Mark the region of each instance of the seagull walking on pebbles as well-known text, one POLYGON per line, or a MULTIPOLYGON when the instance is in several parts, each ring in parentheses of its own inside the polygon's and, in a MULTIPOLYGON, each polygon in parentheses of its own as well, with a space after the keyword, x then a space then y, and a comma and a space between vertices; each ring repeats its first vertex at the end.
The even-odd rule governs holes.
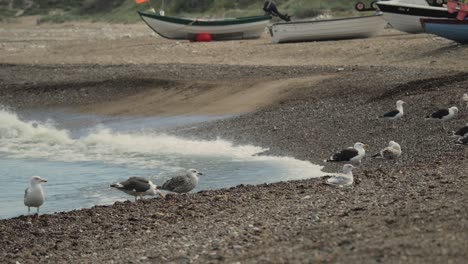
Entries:
POLYGON ((394 141, 390 141, 387 147, 383 149, 378 153, 372 156, 373 158, 382 157, 380 158, 391 159, 396 159, 400 157, 402 152, 401 150, 401 146, 397 143, 394 141))
POLYGON ((200 172, 195 169, 188 169, 185 175, 177 176, 176 176, 165 182, 164 183, 159 189, 177 193, 187 193, 194 189, 198 183, 199 179, 199 175, 200 176, 204 174, 200 172))
POLYGON ((354 181, 353 178, 352 169, 353 171, 354 166, 350 164, 346 164, 343 166, 343 170, 342 174, 338 174, 331 177, 326 180, 325 184, 341 187, 348 186, 352 185, 354 181))
POLYGON ((158 195, 164 197, 162 193, 157 189, 157 186, 150 181, 142 177, 131 177, 127 179, 127 180, 110 185, 110 187, 115 188, 126 193, 135 197, 135 203, 140 196, 140 201, 143 196, 153 196, 158 195))
POLYGON ((42 186, 40 185, 44 182, 47 182, 47 180, 38 176, 35 176, 31 177, 30 182, 28 188, 26 188, 24 196, 24 203, 28 208, 28 216, 30 213, 30 208, 32 207, 36 207, 37 209, 37 216, 39 216, 39 210, 40 206, 42 206, 45 200, 44 192, 42 186))
POLYGON ((357 166, 361 164, 361 161, 365 154, 366 149, 368 149, 368 145, 360 142, 356 142, 353 147, 350 147, 335 153, 335 154, 327 159, 326 162, 343 162, 357 166))
MULTIPOLYGON (((401 100, 398 100, 396 103, 396 109, 393 110, 384 114, 384 115, 379 118, 382 118, 388 120, 393 121, 401 119, 404 114, 403 108, 403 104, 405 104, 405 102, 401 100)), ((395 128, 394 122, 392 122, 392 127, 395 128)))
POLYGON ((442 122, 442 126, 444 130, 446 129, 445 126, 445 122, 450 120, 454 118, 458 113, 458 111, 459 111, 457 107, 454 106, 447 109, 440 109, 434 112, 426 117, 426 120, 440 121, 442 122))

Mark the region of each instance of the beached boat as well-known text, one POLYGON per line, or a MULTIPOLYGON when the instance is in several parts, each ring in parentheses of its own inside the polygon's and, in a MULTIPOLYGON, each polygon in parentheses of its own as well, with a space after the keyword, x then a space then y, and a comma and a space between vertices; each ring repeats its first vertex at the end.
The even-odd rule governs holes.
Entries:
POLYGON ((431 6, 424 0, 392 0, 390 1, 380 1, 376 3, 379 9, 383 14, 384 19, 388 21, 392 27, 398 30, 409 33, 419 33, 424 32, 420 22, 420 18, 455 18, 456 15, 448 13, 446 7, 436 6, 431 6))
POLYGON ((423 28, 424 28, 425 32, 429 33, 460 43, 464 44, 468 44, 468 21, 463 21, 452 19, 421 19, 421 23, 423 28))
POLYGON ((309 41, 337 40, 341 39, 366 38, 374 35, 384 28, 387 22, 382 19, 380 15, 371 15, 373 16, 368 16, 345 18, 307 21, 287 22, 281 22, 273 24, 269 29, 271 37, 272 43, 300 42, 309 41))
POLYGON ((263 33, 271 18, 271 16, 261 16, 237 18, 208 20, 204 19, 192 19, 166 16, 162 16, 156 13, 138 12, 145 23, 158 34, 165 38, 172 39, 178 39, 195 40, 198 34, 206 33, 210 34, 212 40, 222 40, 249 39, 258 38, 263 33))

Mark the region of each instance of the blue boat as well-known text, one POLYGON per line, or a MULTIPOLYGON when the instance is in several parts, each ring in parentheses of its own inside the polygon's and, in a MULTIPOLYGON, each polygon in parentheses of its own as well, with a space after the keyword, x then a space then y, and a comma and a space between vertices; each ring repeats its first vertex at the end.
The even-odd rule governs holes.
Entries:
POLYGON ((466 20, 462 21, 454 19, 438 19, 422 18, 421 21, 422 27, 424 28, 425 32, 429 33, 463 44, 468 44, 468 21, 466 20))

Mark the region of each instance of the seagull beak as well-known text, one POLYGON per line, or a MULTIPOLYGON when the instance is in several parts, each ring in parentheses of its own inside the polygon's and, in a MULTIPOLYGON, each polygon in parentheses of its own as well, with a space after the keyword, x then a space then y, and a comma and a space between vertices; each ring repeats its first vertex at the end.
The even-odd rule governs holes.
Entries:
POLYGON ((199 172, 198 171, 197 175, 203 175, 203 173, 199 172))
POLYGON ((41 182, 47 182, 47 180, 45 179, 41 179, 41 182))
POLYGON ((364 149, 367 150, 369 149, 369 145, 365 144, 364 145, 364 149))

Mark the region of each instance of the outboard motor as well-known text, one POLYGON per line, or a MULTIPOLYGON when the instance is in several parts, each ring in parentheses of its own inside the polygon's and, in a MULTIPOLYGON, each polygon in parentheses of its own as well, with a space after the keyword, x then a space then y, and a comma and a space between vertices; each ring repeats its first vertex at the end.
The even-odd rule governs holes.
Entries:
POLYGON ((265 0, 264 3, 263 10, 268 14, 273 15, 271 16, 276 16, 280 18, 285 21, 290 21, 291 19, 289 18, 291 17, 286 14, 284 14, 284 15, 279 12, 274 1, 265 0))

